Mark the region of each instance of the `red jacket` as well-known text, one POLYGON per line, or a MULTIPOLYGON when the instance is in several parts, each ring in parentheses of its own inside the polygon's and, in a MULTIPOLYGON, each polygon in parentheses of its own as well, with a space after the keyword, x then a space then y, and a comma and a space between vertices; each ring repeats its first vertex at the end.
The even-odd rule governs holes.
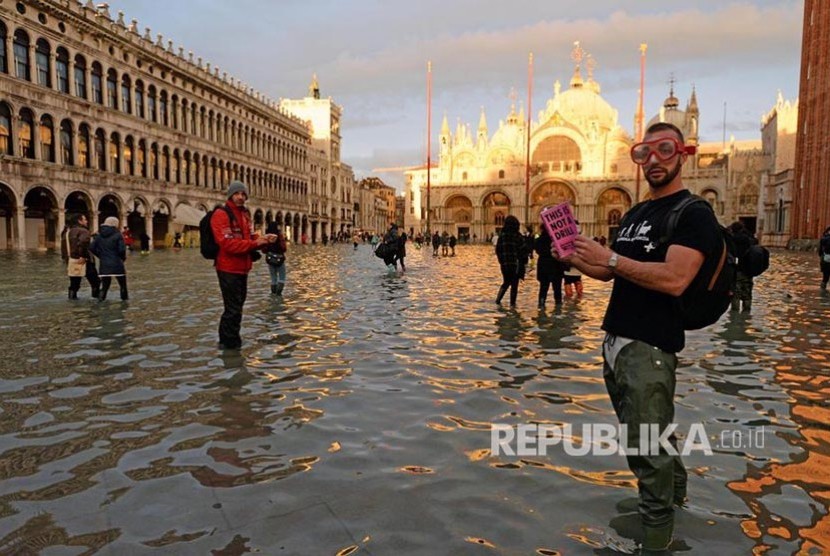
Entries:
POLYGON ((224 208, 215 210, 211 220, 211 227, 216 241, 219 247, 219 252, 215 261, 214 265, 218 271, 236 274, 248 274, 252 267, 251 252, 258 248, 256 241, 257 235, 252 234, 250 217, 247 209, 237 207, 232 201, 228 200, 226 206, 234 215, 233 222, 224 208))

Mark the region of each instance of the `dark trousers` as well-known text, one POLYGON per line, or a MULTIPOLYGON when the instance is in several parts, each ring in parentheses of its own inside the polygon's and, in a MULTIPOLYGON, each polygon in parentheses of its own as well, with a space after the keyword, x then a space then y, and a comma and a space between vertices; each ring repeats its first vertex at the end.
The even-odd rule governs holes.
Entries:
MULTIPOLYGON (((86 263, 86 272, 85 277, 89 283, 91 288, 93 297, 98 297, 100 289, 101 282, 94 262, 88 260, 86 263)), ((81 277, 70 277, 70 281, 69 290, 77 294, 81 285, 81 277)))
POLYGON ((511 265, 501 265, 501 272, 503 277, 503 281, 500 287, 496 302, 500 303, 508 288, 510 289, 510 305, 515 307, 516 303, 518 290, 519 280, 520 279, 516 268, 511 265))
POLYGON ((551 285, 553 288, 555 304, 562 304, 562 277, 561 277, 550 279, 539 279, 539 299, 540 303, 544 303, 547 298, 547 294, 551 285))
POLYGON ((821 261, 822 281, 822 288, 826 287, 828 283, 828 279, 830 279, 830 262, 825 262, 821 261))
MULTIPOLYGON (((121 299, 127 301, 128 297, 127 280, 125 275, 115 277, 119 286, 121 299)), ((110 288, 112 281, 112 277, 106 276, 101 278, 101 286, 100 299, 104 300, 110 288)))
MULTIPOLYGON (((628 426, 627 446, 637 448, 640 442, 640 425, 657 425, 661 433, 674 419, 674 397, 676 381, 675 371, 677 364, 677 356, 640 341, 633 341, 621 350, 613 363, 606 360, 604 352, 604 377, 607 389, 619 422, 628 426)), ((628 455, 627 459, 629 467, 637 478, 639 493, 639 511, 645 527, 662 527, 673 523, 673 504, 682 502, 686 495, 687 474, 679 455, 670 455, 661 448, 659 454, 649 455, 628 455)), ((676 447, 676 441, 673 434, 669 439, 676 447)), ((607 336, 605 342, 613 341, 613 337, 607 336)))
POLYGON ((240 333, 243 307, 247 296, 247 274, 237 274, 217 271, 218 279, 223 298, 224 310, 219 323, 219 341, 224 347, 234 349, 240 347, 242 343, 240 333))

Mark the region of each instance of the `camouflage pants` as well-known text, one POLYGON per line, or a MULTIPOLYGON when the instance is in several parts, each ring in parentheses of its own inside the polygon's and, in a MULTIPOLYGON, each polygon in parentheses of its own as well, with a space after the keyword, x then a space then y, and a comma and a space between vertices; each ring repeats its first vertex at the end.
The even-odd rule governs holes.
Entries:
MULTIPOLYGON (((605 383, 615 411, 620 423, 627 425, 628 433, 627 446, 637 448, 640 444, 640 425, 657 425, 661 433, 674 419, 674 405, 673 400, 675 391, 677 358, 675 354, 666 352, 643 342, 634 340, 624 346, 616 355, 613 361, 609 361, 607 348, 603 350, 605 383)), ((686 496, 687 473, 679 455, 670 455, 661 448, 659 453, 654 455, 626 455, 629 467, 636 477, 639 491, 639 510, 644 526, 656 528, 673 524, 673 504, 682 502, 686 496)), ((606 345, 624 339, 608 334, 605 340, 606 345)), ((670 443, 677 445, 673 434, 670 443)))
POLYGON ((742 272, 738 271, 736 281, 735 290, 731 306, 733 310, 739 310, 743 305, 743 311, 750 311, 752 301, 753 279, 742 272))

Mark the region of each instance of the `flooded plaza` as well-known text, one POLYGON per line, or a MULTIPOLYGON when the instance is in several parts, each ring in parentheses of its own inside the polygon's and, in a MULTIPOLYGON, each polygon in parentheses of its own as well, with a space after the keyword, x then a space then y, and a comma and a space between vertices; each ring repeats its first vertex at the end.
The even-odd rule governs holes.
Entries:
MULTIPOLYGON (((584 300, 566 300, 561 309, 537 310, 535 272, 521 286, 516 311, 493 304, 500 278, 491 245, 459 246, 456 257, 435 257, 410 245, 406 275, 389 275, 366 244, 353 251, 351 245, 290 247, 285 299, 270 297, 266 267, 258 262, 250 277, 240 353, 223 353, 216 348, 221 298, 212 265, 195 250, 160 251, 127 259, 131 301, 90 301, 86 282, 76 303, 66 300, 67 277, 56 253, 7 253, 0 255, 0 333, 4 342, 0 372, 0 554, 293 554, 301 555, 634 554, 639 517, 624 507, 636 494, 635 480, 622 456, 577 456, 556 445, 544 456, 492 455, 490 425, 617 423, 601 377, 600 326, 611 285, 586 279, 584 300)), ((690 554, 821 554, 830 552, 830 384, 830 295, 820 291, 816 253, 774 252, 771 269, 757 280, 752 314, 729 314, 708 330, 690 332, 678 368, 676 420, 683 432, 696 422, 704 426, 713 454, 697 451, 684 458, 689 474, 689 506, 676 512, 674 552, 690 554)))

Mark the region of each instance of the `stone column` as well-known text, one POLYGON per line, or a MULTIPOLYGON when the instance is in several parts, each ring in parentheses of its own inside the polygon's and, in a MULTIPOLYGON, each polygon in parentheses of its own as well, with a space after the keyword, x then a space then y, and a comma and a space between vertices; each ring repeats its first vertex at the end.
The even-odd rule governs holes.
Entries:
POLYGON ((34 43, 30 43, 28 47, 29 64, 30 80, 33 83, 37 83, 37 73, 36 50, 36 46, 34 43))
POLYGON ((147 212, 144 217, 145 221, 145 233, 150 237, 149 246, 149 250, 153 252, 153 214, 151 208, 147 208, 147 212))
POLYGON ((14 76, 16 75, 15 59, 14 55, 13 44, 13 31, 11 32, 7 32, 7 36, 5 38, 6 53, 8 68, 8 74, 14 76))
POLYGON ((55 52, 50 52, 49 57, 49 76, 52 89, 56 90, 58 89, 56 69, 56 56, 55 52))
POLYGON ((56 243, 58 244, 56 248, 60 249, 61 237, 62 232, 65 226, 66 220, 66 212, 65 208, 60 207, 56 209, 58 218, 58 222, 56 234, 57 234, 56 243))
MULTIPOLYGON (((40 122, 33 120, 32 124, 31 135, 31 139, 34 156, 34 160, 41 160, 42 152, 41 152, 40 129, 40 122)), ((21 152, 20 155, 24 155, 21 152)), ((53 139, 54 142, 54 136, 53 139)))
POLYGON ((92 102, 92 64, 88 59, 84 68, 84 98, 90 102, 92 102))
POLYGON ((18 250, 26 250, 26 238, 25 215, 26 206, 18 204, 16 208, 17 228, 17 234, 18 250))

